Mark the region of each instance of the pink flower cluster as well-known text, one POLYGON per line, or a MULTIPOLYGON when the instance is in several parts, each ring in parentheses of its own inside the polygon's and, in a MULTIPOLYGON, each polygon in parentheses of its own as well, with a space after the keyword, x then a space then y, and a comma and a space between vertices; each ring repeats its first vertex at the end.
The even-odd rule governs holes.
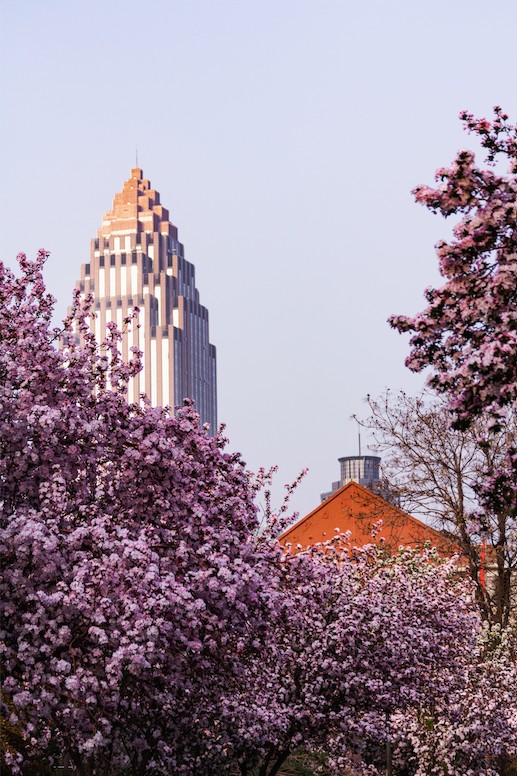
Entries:
POLYGON ((413 332, 410 342, 412 349, 406 363, 415 372, 430 366, 434 369, 429 383, 440 392, 447 393, 458 427, 464 427, 471 418, 488 412, 496 426, 500 424, 505 408, 512 407, 517 399, 517 127, 508 123, 508 116, 496 106, 494 120, 476 119, 464 111, 461 117, 467 129, 478 136, 491 164, 502 157, 509 165, 508 171, 503 173, 477 166, 472 151, 460 151, 452 166, 437 170, 438 188, 419 186, 414 191, 416 200, 446 217, 459 214, 461 218, 454 228, 454 238, 449 242, 442 241, 436 246, 440 271, 446 282, 440 289, 429 288, 425 293, 428 305, 424 311, 414 317, 398 315, 390 318, 391 325, 402 332, 413 332))

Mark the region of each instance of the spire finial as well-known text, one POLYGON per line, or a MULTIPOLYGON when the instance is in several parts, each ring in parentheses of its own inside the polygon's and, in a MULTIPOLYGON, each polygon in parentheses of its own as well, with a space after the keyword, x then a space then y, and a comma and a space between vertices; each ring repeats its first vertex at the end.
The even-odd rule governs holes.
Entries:
POLYGON ((136 167, 138 168, 139 164, 138 166, 138 149, 136 146, 136 167))

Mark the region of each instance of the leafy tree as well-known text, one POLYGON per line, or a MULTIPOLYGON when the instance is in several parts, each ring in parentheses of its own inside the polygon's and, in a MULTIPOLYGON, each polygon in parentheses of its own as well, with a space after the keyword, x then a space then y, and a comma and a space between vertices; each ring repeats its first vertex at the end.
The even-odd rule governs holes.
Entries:
POLYGON ((516 430, 512 421, 500 432, 490 431, 484 421, 478 417, 465 431, 451 428, 451 417, 445 400, 429 392, 413 397, 401 392, 394 394, 388 391, 377 400, 368 397, 370 416, 362 423, 372 434, 375 451, 383 455, 383 473, 404 510, 428 520, 453 539, 467 561, 469 573, 475 585, 476 597, 484 618, 507 627, 517 606, 517 527, 512 513, 505 510, 494 512, 484 498, 484 484, 493 471, 505 466, 508 453, 515 446, 516 430))

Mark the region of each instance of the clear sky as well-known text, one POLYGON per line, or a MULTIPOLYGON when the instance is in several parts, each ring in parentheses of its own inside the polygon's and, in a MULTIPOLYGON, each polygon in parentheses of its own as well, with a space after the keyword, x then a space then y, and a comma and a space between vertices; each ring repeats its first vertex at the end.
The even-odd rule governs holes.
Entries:
POLYGON ((435 169, 450 162, 459 148, 473 145, 457 118, 462 108, 487 117, 498 103, 517 121, 517 3, 513 0, 157 0, 148 3, 131 0, 0 0, 0 94, 2 163, 0 257, 12 265, 19 250, 32 255, 40 246, 52 251, 45 276, 62 318, 101 218, 137 160, 177 224, 187 258, 195 264, 201 299, 210 311, 211 340, 218 348, 219 419, 226 422, 231 448, 241 451, 250 468, 279 464, 279 484, 292 479, 306 465, 311 470, 292 503, 302 514, 312 509, 339 474, 338 457, 357 453, 357 432, 351 414, 366 415, 365 394, 377 395, 386 387, 416 393, 423 381, 403 367, 408 343, 385 324, 390 313, 414 313, 423 307, 422 289, 438 281, 433 245, 450 227, 414 203, 410 191, 417 183, 432 183, 435 169))

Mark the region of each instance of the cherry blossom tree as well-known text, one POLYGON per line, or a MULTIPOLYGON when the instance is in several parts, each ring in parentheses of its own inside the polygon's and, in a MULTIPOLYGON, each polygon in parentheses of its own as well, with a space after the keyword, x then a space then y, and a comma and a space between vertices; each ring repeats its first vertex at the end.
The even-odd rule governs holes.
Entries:
MULTIPOLYGON (((509 757, 517 753, 517 705, 513 694, 517 684, 516 666, 508 648, 500 649, 497 670, 488 669, 484 631, 470 592, 470 585, 458 576, 455 561, 441 562, 434 551, 415 552, 404 548, 394 556, 384 553, 381 545, 351 549, 346 540, 338 539, 286 557, 280 582, 284 595, 278 620, 255 662, 250 662, 249 681, 235 717, 238 725, 241 708, 262 701, 267 726, 262 727, 262 739, 241 756, 241 775, 275 776, 291 753, 300 749, 321 755, 329 770, 336 773, 384 773, 386 741, 393 739, 395 760, 410 773, 427 774, 428 754, 426 731, 432 719, 437 730, 447 730, 450 744, 436 773, 461 776, 471 767, 483 767, 486 774, 496 774, 490 770, 491 759, 509 757), (463 713, 463 730, 476 731, 476 735, 454 736, 455 726, 463 713), (507 703, 500 708, 493 703, 501 690, 507 703), (483 706, 481 712, 471 707, 473 697, 483 706)), ((250 734, 241 723, 242 741, 250 734)))
POLYGON ((125 385, 140 365, 138 352, 130 365, 122 364, 118 350, 119 334, 113 326, 100 350, 87 330, 88 303, 76 296, 73 312, 61 332, 49 329, 53 301, 45 292, 41 273, 44 253, 33 263, 20 256, 21 278, 0 268, 0 392, 1 452, 0 460, 1 548, 3 561, 2 628, 3 697, 13 725, 23 733, 23 751, 6 755, 11 768, 21 759, 52 763, 64 757, 81 775, 111 773, 118 767, 130 768, 132 773, 211 773, 224 756, 224 713, 220 706, 222 691, 241 681, 247 652, 258 650, 256 640, 274 616, 274 599, 268 587, 265 554, 255 551, 256 516, 252 487, 240 457, 223 452, 224 440, 198 429, 198 417, 189 404, 174 418, 167 409, 126 404, 125 385), (76 324, 82 331, 86 346, 76 344, 76 324))
POLYGON ((439 187, 418 186, 414 192, 417 201, 446 218, 459 215, 452 240, 438 242, 437 251, 440 272, 445 279, 443 287, 426 289, 425 295, 428 305, 424 311, 413 317, 398 315, 391 317, 390 322, 399 332, 413 332, 410 342, 412 349, 406 363, 414 372, 432 366, 431 384, 438 392, 446 394, 458 426, 464 426, 474 417, 488 413, 496 426, 504 416, 504 409, 515 405, 517 398, 517 201, 517 127, 508 122, 508 116, 497 106, 493 121, 475 118, 467 112, 460 114, 466 129, 477 136, 486 152, 490 170, 476 166, 474 152, 461 150, 452 165, 436 172, 439 187), (509 166, 504 172, 495 164, 499 161, 509 166))

